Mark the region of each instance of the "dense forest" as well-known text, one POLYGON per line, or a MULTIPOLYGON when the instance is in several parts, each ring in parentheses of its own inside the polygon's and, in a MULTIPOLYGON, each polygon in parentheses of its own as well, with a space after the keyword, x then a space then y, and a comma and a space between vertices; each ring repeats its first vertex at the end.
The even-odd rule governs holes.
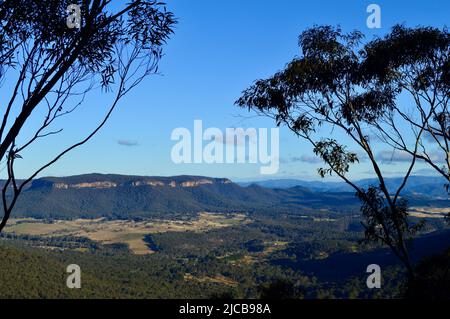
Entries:
MULTIPOLYGON (((396 298, 406 295, 405 275, 394 256, 386 248, 358 244, 364 235, 358 227, 358 218, 350 213, 334 219, 329 218, 280 216, 274 218, 263 216, 254 219, 249 223, 203 232, 163 232, 146 236, 145 240, 154 253, 142 256, 133 254, 125 244, 102 244, 85 238, 73 237, 46 237, 8 233, 2 235, 0 254, 0 288, 2 298, 243 298, 396 298), (366 266, 371 263, 378 263, 383 269, 383 289, 368 289, 366 285, 366 266), (66 267, 70 264, 80 265, 82 272, 82 289, 68 289, 66 285, 66 267)), ((442 221, 428 220, 426 232, 414 244, 413 252, 417 263, 425 256, 442 254, 448 244, 449 232, 442 221)))

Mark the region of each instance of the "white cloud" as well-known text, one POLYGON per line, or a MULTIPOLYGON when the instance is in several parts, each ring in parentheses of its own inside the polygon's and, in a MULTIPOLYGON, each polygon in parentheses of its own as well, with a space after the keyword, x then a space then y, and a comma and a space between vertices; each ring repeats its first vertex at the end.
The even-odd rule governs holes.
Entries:
POLYGON ((122 146, 133 147, 133 146, 137 146, 140 144, 136 141, 130 140, 126 140, 122 139, 120 140, 118 140, 117 143, 122 146))

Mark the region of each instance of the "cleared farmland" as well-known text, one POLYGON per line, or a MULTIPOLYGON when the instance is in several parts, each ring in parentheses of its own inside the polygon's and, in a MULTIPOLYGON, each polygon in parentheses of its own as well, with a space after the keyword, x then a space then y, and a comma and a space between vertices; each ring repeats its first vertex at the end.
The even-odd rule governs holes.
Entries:
POLYGON ((61 237, 66 236, 85 237, 98 242, 107 244, 118 243, 123 243, 127 244, 133 253, 142 255, 154 253, 143 239, 148 234, 171 232, 203 232, 212 229, 222 228, 249 222, 249 219, 243 214, 233 214, 229 215, 206 213, 199 213, 197 219, 187 221, 171 220, 146 220, 142 221, 124 220, 89 219, 61 220, 47 221, 28 218, 20 219, 11 219, 9 225, 5 228, 5 232, 20 235, 30 235, 46 237, 61 237))

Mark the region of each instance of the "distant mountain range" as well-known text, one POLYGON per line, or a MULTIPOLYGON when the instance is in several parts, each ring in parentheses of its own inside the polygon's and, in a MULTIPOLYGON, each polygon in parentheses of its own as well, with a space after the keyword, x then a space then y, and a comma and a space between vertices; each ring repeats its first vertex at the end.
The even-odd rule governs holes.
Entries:
MULTIPOLYGON (((105 217, 115 219, 121 219, 153 217, 161 218, 168 217, 188 218, 201 211, 214 212, 240 212, 274 214, 290 213, 294 214, 322 213, 320 212, 335 213, 358 211, 359 204, 352 191, 339 187, 319 188, 313 184, 299 185, 281 188, 281 181, 276 182, 279 188, 263 187, 254 183, 247 185, 239 185, 227 179, 196 176, 156 177, 92 174, 66 177, 47 177, 34 180, 19 198, 14 214, 15 217, 65 218, 88 218, 105 217)), ((432 201, 427 197, 414 195, 414 200, 417 205, 429 205, 432 201)), ((448 200, 437 202, 433 200, 433 204, 448 206, 448 200)))
MULTIPOLYGON (((316 192, 354 192, 353 188, 344 182, 309 181, 294 179, 275 179, 271 180, 244 182, 237 183, 242 186, 256 185, 268 188, 289 188, 297 186, 305 187, 316 192)), ((404 189, 403 194, 428 196, 438 198, 445 199, 449 198, 444 186, 446 182, 445 178, 437 176, 411 176, 408 181, 408 183, 404 189)), ((402 182, 402 178, 396 177, 392 178, 387 178, 386 181, 388 188, 393 189, 398 188, 402 182)), ((356 182, 356 185, 363 187, 367 187, 370 185, 378 185, 378 179, 363 179, 356 182)))

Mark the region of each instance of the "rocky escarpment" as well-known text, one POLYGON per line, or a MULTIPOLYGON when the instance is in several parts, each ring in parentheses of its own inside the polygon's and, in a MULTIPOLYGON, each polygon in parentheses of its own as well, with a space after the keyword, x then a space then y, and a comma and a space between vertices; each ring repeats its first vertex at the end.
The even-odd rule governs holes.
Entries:
POLYGON ((220 178, 209 178, 193 176, 163 177, 129 177, 118 175, 112 175, 90 174, 90 175, 56 178, 52 177, 48 178, 43 178, 33 181, 31 188, 48 187, 59 190, 78 189, 107 189, 125 186, 140 187, 144 186, 157 187, 166 187, 177 188, 175 187, 188 188, 197 187, 205 185, 224 184, 231 184, 231 180, 220 178))
POLYGON ((95 188, 99 189, 106 188, 112 188, 117 187, 117 183, 111 182, 105 181, 107 182, 102 182, 82 183, 75 184, 59 183, 55 183, 54 182, 53 187, 57 189, 66 189, 73 188, 77 189, 88 188, 95 188))

